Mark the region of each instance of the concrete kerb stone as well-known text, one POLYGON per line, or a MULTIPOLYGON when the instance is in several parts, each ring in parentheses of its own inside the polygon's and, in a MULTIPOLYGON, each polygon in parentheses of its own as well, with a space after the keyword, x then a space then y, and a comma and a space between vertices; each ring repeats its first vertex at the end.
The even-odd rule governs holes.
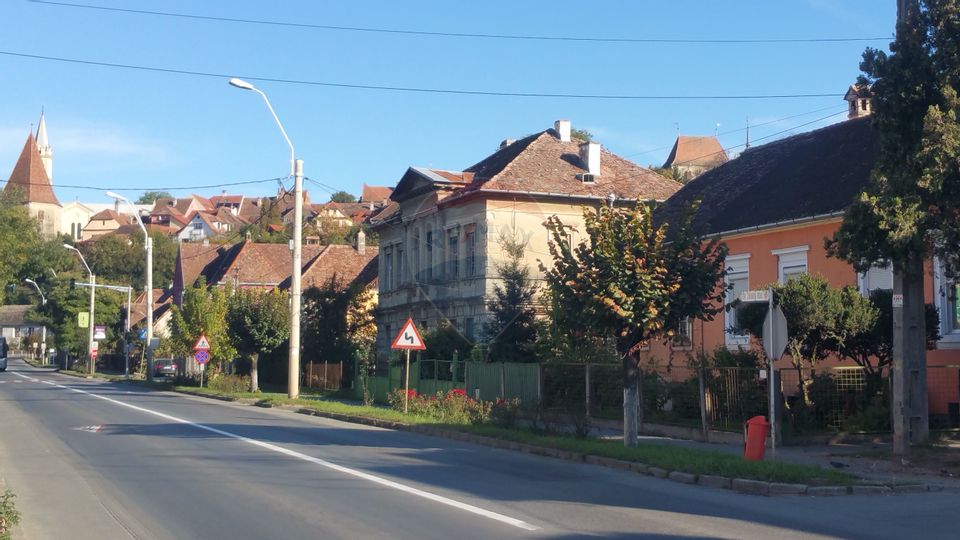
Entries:
POLYGON ((766 496, 770 496, 770 485, 768 482, 736 478, 732 480, 732 488, 733 490, 741 493, 766 496))
POLYGON ((681 472, 677 471, 673 471, 668 474, 667 478, 673 481, 686 484, 695 484, 697 480, 697 475, 695 474, 681 472))
MULTIPOLYGON (((938 484, 877 485, 839 486, 809 486, 802 484, 771 483, 762 481, 707 475, 699 475, 668 470, 637 462, 633 462, 509 441, 430 426, 405 424, 398 422, 315 410, 302 407, 282 405, 278 407, 295 413, 332 419, 383 428, 417 433, 456 440, 468 443, 573 461, 626 470, 659 478, 667 478, 678 482, 733 490, 743 493, 767 496, 774 495, 793 495, 826 496, 939 492, 960 493, 960 488, 938 484)), ((260 403, 253 399, 240 399, 183 391, 178 392, 186 394, 256 407, 260 403)))
POLYGON ((725 489, 732 489, 732 480, 726 477, 711 475, 701 475, 698 476, 698 484, 704 486, 725 489))
POLYGON ((769 493, 771 496, 776 495, 805 495, 809 487, 805 484, 773 483, 769 483, 769 493))
POLYGON ((848 488, 843 486, 810 486, 807 490, 807 495, 814 496, 840 496, 848 494, 848 488))

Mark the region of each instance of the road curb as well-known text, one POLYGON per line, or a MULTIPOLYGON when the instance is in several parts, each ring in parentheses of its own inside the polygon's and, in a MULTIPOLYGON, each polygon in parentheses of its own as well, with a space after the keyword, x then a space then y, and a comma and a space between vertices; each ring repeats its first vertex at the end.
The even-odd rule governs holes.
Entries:
MULTIPOLYGON (((673 471, 647 464, 535 445, 441 428, 429 425, 414 425, 366 417, 321 411, 294 405, 279 405, 274 407, 296 413, 381 428, 415 433, 500 449, 605 467, 687 484, 731 490, 743 494, 766 496, 829 496, 858 495, 862 496, 910 494, 934 492, 960 493, 960 487, 946 486, 939 484, 914 484, 896 485, 866 484, 850 486, 828 486, 780 483, 757 480, 673 471)), ((256 405, 257 399, 236 399, 178 390, 179 393, 248 405, 256 405)))

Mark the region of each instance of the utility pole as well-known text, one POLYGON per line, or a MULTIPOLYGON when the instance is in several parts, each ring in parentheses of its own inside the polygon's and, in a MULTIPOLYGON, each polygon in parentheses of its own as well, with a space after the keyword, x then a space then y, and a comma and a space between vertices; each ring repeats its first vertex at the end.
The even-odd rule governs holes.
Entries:
POLYGON ((294 175, 295 182, 294 193, 295 201, 294 205, 293 250, 293 258, 291 276, 291 325, 289 341, 288 383, 288 396, 292 399, 299 397, 300 350, 301 283, 302 257, 302 214, 303 199, 302 194, 303 160, 298 158, 295 162, 294 175))
POLYGON ((96 360, 94 354, 94 346, 95 342, 94 337, 94 327, 96 276, 91 272, 89 277, 91 286, 90 291, 88 338, 88 346, 89 366, 88 371, 90 376, 93 376, 95 372, 95 364, 96 360))
MULTIPOLYGON (((895 454, 902 455, 907 453, 911 445, 925 443, 929 436, 928 395, 926 365, 926 345, 923 260, 919 253, 910 253, 902 260, 893 262, 894 281, 893 300, 893 333, 892 370, 893 402, 891 408, 893 431, 893 449, 895 454)), ((909 14, 917 8, 916 0, 897 0, 897 31, 907 22, 909 14)))
POLYGON ((152 236, 151 238, 137 215, 138 221, 144 230, 145 238, 146 262, 146 276, 145 293, 146 311, 145 315, 146 319, 146 349, 147 371, 146 376, 148 381, 152 381, 154 373, 152 339, 153 341, 153 300, 152 296, 153 282, 153 265, 152 236))

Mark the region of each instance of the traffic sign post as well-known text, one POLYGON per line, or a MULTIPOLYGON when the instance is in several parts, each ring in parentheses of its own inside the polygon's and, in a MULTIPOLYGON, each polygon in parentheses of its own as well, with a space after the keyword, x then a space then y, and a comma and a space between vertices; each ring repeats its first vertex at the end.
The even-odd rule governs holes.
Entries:
POLYGON ((769 408, 771 447, 772 458, 776 458, 776 385, 774 362, 781 357, 785 350, 788 338, 786 318, 779 306, 774 305, 774 296, 772 287, 765 290, 744 291, 738 299, 744 303, 759 303, 766 302, 768 306, 768 311, 763 323, 762 338, 765 353, 768 359, 769 365, 768 385, 769 389, 769 408))
POLYGON ((194 351, 207 350, 211 349, 210 343, 208 339, 205 334, 201 334, 193 348, 194 351))
POLYGON ((410 350, 425 350, 426 348, 422 338, 411 317, 408 319, 394 340, 391 346, 393 350, 406 350, 404 393, 404 413, 408 413, 409 390, 410 350))

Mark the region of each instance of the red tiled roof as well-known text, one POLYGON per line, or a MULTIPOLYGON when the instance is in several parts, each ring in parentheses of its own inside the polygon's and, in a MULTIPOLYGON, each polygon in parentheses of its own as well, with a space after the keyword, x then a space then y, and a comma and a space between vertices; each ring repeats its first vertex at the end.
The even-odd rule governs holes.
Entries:
MULTIPOLYGON (((360 254, 353 246, 343 245, 331 245, 323 247, 320 253, 304 267, 302 278, 302 285, 303 289, 322 286, 333 281, 337 287, 344 287, 351 282, 358 281, 364 286, 372 284, 376 280, 378 272, 376 247, 368 247, 364 254, 360 254)), ((281 288, 290 288, 289 277, 281 284, 281 288)))
POLYGON ((115 221, 119 224, 128 224, 133 220, 128 216, 111 209, 105 209, 93 215, 90 219, 90 221, 107 221, 111 220, 115 221))
POLYGON ((713 167, 725 163, 730 159, 716 137, 710 136, 678 136, 674 146, 664 165, 665 169, 675 166, 688 166, 713 167))
POLYGON ((19 190, 25 202, 52 204, 60 206, 53 190, 51 182, 44 169, 37 145, 32 133, 27 138, 25 145, 7 181, 4 191, 19 190))
POLYGON ((394 188, 387 186, 371 186, 364 183, 362 189, 360 201, 367 203, 372 202, 377 203, 381 203, 388 200, 394 188))
POLYGON ((466 169, 464 173, 474 173, 474 178, 464 191, 514 191, 557 194, 571 196, 606 197, 611 193, 622 199, 644 199, 665 200, 680 188, 680 184, 609 152, 601 149, 600 173, 593 182, 583 182, 580 176, 588 171, 579 156, 580 144, 579 140, 561 141, 556 131, 551 129, 528 136, 505 146, 478 163, 466 169))

